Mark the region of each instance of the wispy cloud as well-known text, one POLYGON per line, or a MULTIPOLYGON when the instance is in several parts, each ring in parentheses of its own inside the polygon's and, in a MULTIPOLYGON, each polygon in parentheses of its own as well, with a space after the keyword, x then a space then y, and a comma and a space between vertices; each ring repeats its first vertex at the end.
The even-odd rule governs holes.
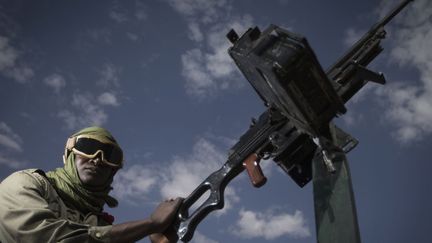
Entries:
POLYGON ((0 73, 4 76, 12 79, 20 83, 27 83, 34 75, 34 70, 27 65, 23 63, 21 56, 22 53, 12 46, 9 38, 4 36, 0 36, 0 73))
MULTIPOLYGON (((88 86, 85 91, 77 90, 79 89, 72 90, 71 95, 65 99, 69 102, 64 105, 64 96, 62 99, 60 109, 57 113, 57 117, 64 121, 67 129, 73 130, 92 125, 103 125, 108 121, 108 117, 107 107, 117 107, 121 105, 117 95, 120 88, 119 78, 120 72, 120 68, 109 63, 103 65, 101 69, 96 71, 100 78, 99 78, 94 87, 88 86)), ((43 81, 57 91, 64 87, 66 82, 62 76, 54 73, 43 81)))
MULTIPOLYGON (((112 42, 112 31, 108 28, 100 28, 98 29, 93 29, 87 30, 85 34, 84 33, 84 37, 90 37, 90 38, 95 44, 98 43, 100 44, 102 42, 109 44, 113 43, 112 42)), ((89 45, 89 43, 86 44, 89 45)))
POLYGON ((67 109, 63 109, 58 112, 58 117, 62 119, 65 123, 68 129, 76 129, 92 125, 101 125, 106 123, 108 119, 108 115, 103 106, 109 105, 110 106, 120 106, 115 95, 111 93, 106 92, 97 97, 92 94, 88 92, 84 93, 80 93, 76 92, 72 96, 71 106, 67 109))
POLYGON ((112 36, 112 29, 107 27, 103 27, 99 28, 91 28, 82 30, 82 32, 78 33, 76 38, 73 44, 74 49, 85 53, 89 50, 101 45, 111 45, 113 37, 112 36))
MULTIPOLYGON (((393 135, 400 143, 405 144, 414 141, 419 141, 432 133, 432 41, 432 20, 430 17, 432 14, 432 2, 425 0, 417 0, 407 6, 386 28, 389 37, 384 41, 391 44, 389 49, 390 56, 389 63, 394 66, 395 63, 399 67, 396 68, 403 69, 412 68, 418 71, 419 80, 405 80, 397 82, 393 80, 384 86, 374 90, 374 94, 378 95, 380 103, 384 104, 385 107, 384 118, 394 129, 393 135)), ((400 2, 396 0, 382 0, 374 12, 379 18, 383 18, 391 9, 400 2)), ((359 36, 361 32, 351 28, 347 30, 344 42, 347 45, 352 44, 359 36)), ((356 103, 364 99, 371 90, 373 85, 366 85, 359 94, 355 96, 351 103, 356 103)), ((358 121, 359 117, 355 114, 347 115, 344 120, 349 126, 358 121)))
POLYGON ((64 121, 68 129, 76 129, 92 125, 100 125, 104 124, 108 120, 108 116, 101 106, 97 102, 96 98, 90 93, 80 93, 76 92, 72 96, 71 106, 67 109, 59 110, 58 117, 64 121))
POLYGON ((146 5, 141 1, 137 0, 135 2, 135 11, 134 15, 136 19, 142 21, 142 20, 146 20, 148 18, 147 9, 146 5))
POLYGON ((22 141, 21 137, 17 134, 4 122, 0 122, 0 145, 14 151, 21 152, 22 150, 22 141))
MULTIPOLYGON (((186 157, 176 157, 170 164, 169 168, 167 169, 162 177, 161 193, 163 197, 169 198, 178 195, 187 196, 209 175, 216 170, 219 169, 226 159, 226 153, 223 152, 207 139, 201 138, 196 143, 190 156, 186 157)), ((225 194, 225 206, 223 210, 217 211, 217 215, 223 214, 232 207, 234 203, 238 202, 239 199, 233 187, 227 187, 225 194)), ((205 198, 203 196, 202 201, 197 202, 198 205, 203 202, 205 198)))
POLYGON ((108 14, 109 18, 116 22, 120 24, 122 24, 126 22, 134 20, 134 19, 138 21, 146 20, 148 18, 147 9, 147 8, 143 1, 137 0, 135 0, 133 11, 130 11, 124 7, 120 1, 113 1, 111 8, 108 14))
MULTIPOLYGON (((209 174, 220 168, 226 159, 225 153, 214 144, 205 138, 200 138, 194 145, 191 154, 185 157, 176 156, 171 160, 163 170, 154 168, 156 167, 148 162, 146 166, 134 166, 124 171, 119 171, 114 184, 114 193, 119 196, 128 201, 134 201, 138 197, 146 198, 146 194, 152 189, 159 191, 162 198, 185 197, 189 195, 209 174), (142 175, 144 179, 136 181, 124 179, 129 177, 131 173, 138 175, 142 175)), ((239 199, 234 189, 227 186, 225 193, 225 205, 224 210, 218 211, 215 215, 221 215, 231 208, 239 199)))
POLYGON ((239 218, 234 227, 232 228, 231 233, 241 238, 251 239, 252 238, 263 238, 266 240, 272 240, 284 236, 288 236, 298 238, 310 237, 310 231, 306 224, 303 214, 300 211, 296 210, 294 214, 284 213, 279 212, 277 213, 270 211, 262 213, 254 211, 250 211, 242 209, 239 213, 239 218))
POLYGON ((358 30, 354 28, 350 27, 352 28, 348 28, 345 33, 345 37, 343 41, 343 42, 346 47, 350 47, 357 42, 366 31, 364 30, 358 30))
POLYGON ((192 18, 202 23, 208 23, 215 22, 215 20, 221 18, 223 13, 222 9, 223 10, 227 10, 229 6, 226 7, 227 1, 223 0, 216 1, 196 0, 167 0, 173 8, 181 14, 189 18, 192 18))
POLYGON ((104 92, 98 96, 98 100, 99 104, 103 105, 114 106, 118 106, 120 105, 115 94, 113 93, 108 92, 104 92))
POLYGON ((18 169, 23 168, 29 163, 26 161, 24 161, 7 156, 3 155, 0 151, 0 165, 4 165, 13 169, 18 169))
MULTIPOLYGON (((414 67, 418 71, 420 79, 419 81, 408 80, 398 83, 389 84, 380 94, 387 98, 388 106, 386 113, 386 118, 393 124, 396 129, 394 134, 396 139, 403 143, 407 143, 411 141, 417 141, 432 133, 432 26, 432 2, 427 0, 417 0, 410 4, 408 8, 399 16, 395 20, 397 25, 391 30, 394 31, 394 44, 391 50, 391 55, 392 61, 397 63, 401 68, 414 67)), ((388 1, 383 1, 381 5, 388 5, 388 1)))
POLYGON ((342 116, 341 117, 342 121, 349 127, 352 127, 359 124, 360 123, 364 120, 364 118, 363 114, 350 111, 347 112, 347 113, 342 116))
POLYGON ((196 48, 191 49, 187 51, 182 55, 181 60, 183 68, 182 74, 185 79, 185 88, 187 93, 192 96, 201 99, 216 95, 218 92, 232 88, 237 88, 242 86, 243 82, 235 65, 227 53, 230 44, 224 35, 232 28, 241 33, 252 25, 252 17, 248 15, 240 16, 232 16, 232 6, 226 1, 213 1, 191 0, 186 1, 174 0, 168 0, 169 4, 186 19, 189 32, 189 38, 196 44, 196 48))
POLYGON ((22 144, 23 142, 20 136, 12 130, 12 128, 8 126, 5 122, 0 122, 0 163, 11 168, 16 169, 21 168, 28 163, 19 159, 16 159, 16 155, 23 152, 22 144))
POLYGON ((110 11, 109 13, 109 17, 113 20, 119 23, 122 23, 128 21, 128 14, 126 10, 127 9, 122 8, 122 7, 118 1, 114 1, 110 11))
POLYGON ((139 40, 139 36, 138 35, 131 32, 127 32, 126 34, 127 38, 134 42, 139 40))
POLYGON ((194 234, 194 236, 191 242, 192 243, 218 243, 218 241, 214 241, 216 240, 211 239, 197 231, 194 234))
POLYGON ((115 177, 114 184, 113 183, 114 190, 113 194, 118 197, 123 199, 132 204, 137 204, 137 202, 148 199, 147 195, 157 184, 159 180, 157 173, 154 173, 154 170, 148 166, 144 166, 136 164, 128 168, 120 170, 115 177))
POLYGON ((112 10, 109 14, 110 18, 114 20, 119 23, 122 23, 128 20, 128 17, 127 19, 126 14, 115 10, 112 10))
POLYGON ((121 69, 110 63, 105 63, 102 68, 99 72, 100 78, 97 83, 100 86, 106 88, 114 88, 119 86, 119 76, 121 72, 121 69))
POLYGON ((18 142, 4 134, 0 134, 0 145, 1 145, 9 149, 12 149, 16 151, 22 151, 21 145, 18 142))
POLYGON ((62 75, 55 73, 46 77, 43 81, 46 85, 52 88, 56 94, 59 94, 61 89, 62 89, 66 86, 66 82, 65 78, 62 75))

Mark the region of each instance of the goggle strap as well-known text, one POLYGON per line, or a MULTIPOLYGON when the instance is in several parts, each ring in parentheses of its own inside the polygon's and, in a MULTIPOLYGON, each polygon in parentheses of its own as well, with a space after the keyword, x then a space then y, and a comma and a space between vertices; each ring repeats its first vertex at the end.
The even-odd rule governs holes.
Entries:
POLYGON ((73 149, 72 152, 73 152, 80 155, 88 158, 91 159, 95 158, 99 153, 102 153, 102 163, 104 163, 112 167, 119 168, 123 167, 122 166, 122 164, 115 164, 108 161, 104 158, 104 156, 103 151, 98 150, 95 154, 91 155, 86 154, 76 149, 73 149))
POLYGON ((70 151, 75 146, 77 138, 75 137, 69 137, 66 144, 66 149, 70 151))
POLYGON ((75 145, 76 141, 76 137, 69 137, 66 143, 65 149, 64 153, 62 157, 63 157, 63 163, 66 164, 66 160, 69 154, 72 150, 72 149, 75 145))

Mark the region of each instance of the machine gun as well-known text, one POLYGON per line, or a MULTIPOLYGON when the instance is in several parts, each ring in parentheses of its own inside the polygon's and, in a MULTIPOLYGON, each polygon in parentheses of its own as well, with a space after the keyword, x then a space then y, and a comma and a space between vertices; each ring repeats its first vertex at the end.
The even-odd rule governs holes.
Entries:
POLYGON ((345 103, 369 81, 384 84, 385 79, 382 73, 377 73, 365 68, 383 49, 380 45, 380 41, 385 38, 384 26, 412 0, 405 0, 374 26, 345 54, 326 72, 322 68, 313 51, 304 37, 272 25, 262 32, 257 27, 249 29, 240 38, 233 29, 226 35, 233 45, 228 52, 244 75, 264 102, 267 109, 257 120, 253 120, 249 128, 231 149, 226 163, 218 170, 208 176, 184 201, 179 210, 176 225, 178 238, 186 243, 191 239, 198 224, 212 211, 224 208, 224 191, 228 183, 239 174, 246 169, 253 185, 260 188, 266 181, 259 164, 261 158, 272 158, 301 188, 312 180, 312 160, 318 159, 324 162, 329 176, 337 171, 333 162, 344 156, 357 144, 356 140, 331 123, 333 118, 346 112, 345 103), (191 214, 188 209, 208 191, 210 196, 191 214), (338 142, 333 138, 338 136, 338 142))

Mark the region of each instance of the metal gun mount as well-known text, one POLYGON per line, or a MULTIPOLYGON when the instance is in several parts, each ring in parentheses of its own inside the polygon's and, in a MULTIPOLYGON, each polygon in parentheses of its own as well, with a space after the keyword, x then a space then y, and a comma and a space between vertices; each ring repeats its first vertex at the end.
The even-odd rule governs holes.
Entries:
MULTIPOLYGON (((346 112, 343 101, 337 93, 318 61, 312 49, 305 38, 273 25, 262 32, 256 27, 247 31, 239 40, 236 33, 232 30, 226 35, 235 44, 229 49, 229 53, 237 65, 268 107, 280 111, 299 132, 306 135, 301 143, 306 147, 308 161, 313 154, 315 146, 305 144, 312 142, 321 149, 324 161, 329 171, 335 171, 332 161, 334 147, 329 140, 329 122, 336 116, 346 112)), ((285 157, 276 155, 274 160, 289 174, 294 174, 295 170, 310 175, 310 168, 301 169, 298 165, 305 165, 309 163, 297 163, 294 170, 291 156, 285 157)), ((295 181, 302 186, 310 180, 311 176, 302 177, 296 175, 295 181)), ((278 141, 278 147, 289 146, 284 142, 278 141)), ((281 153, 292 153, 292 150, 284 149, 281 153)), ((284 138, 283 134, 279 138, 284 138)))
POLYGON ((267 108, 231 149, 228 159, 222 167, 207 177, 185 200, 179 211, 176 225, 178 238, 186 242, 191 239, 198 224, 212 211, 223 208, 224 204, 224 191, 228 183, 240 173, 246 169, 254 186, 262 186, 266 180, 259 166, 260 157, 272 158, 301 188, 314 179, 314 194, 318 242, 334 242, 335 237, 340 239, 336 242, 360 242, 359 234, 350 179, 345 156, 359 142, 330 122, 333 118, 346 112, 345 103, 369 81, 384 84, 385 80, 383 75, 365 68, 382 50, 379 42, 385 38, 384 26, 412 0, 405 0, 374 26, 346 53, 326 72, 322 68, 307 41, 304 37, 272 25, 262 32, 257 27, 249 29, 240 38, 233 29, 226 35, 233 45, 229 50, 230 55, 264 102, 267 108), (189 212, 190 207, 208 191, 210 195, 194 212, 189 212), (347 229, 345 238, 331 234, 341 228, 347 229), (338 215, 338 220, 329 219, 325 210, 332 210, 331 215, 338 215), (325 187, 331 190, 321 190, 325 187))
MULTIPOLYGON (((337 114, 345 113, 346 109, 318 61, 313 51, 305 38, 273 25, 261 33, 257 27, 249 30, 229 48, 229 53, 241 71, 263 100, 267 106, 275 108, 292 121, 295 126, 313 136, 318 136, 324 124, 326 124, 337 114)), ((232 39, 232 35, 236 35, 232 29, 227 37, 232 39)))

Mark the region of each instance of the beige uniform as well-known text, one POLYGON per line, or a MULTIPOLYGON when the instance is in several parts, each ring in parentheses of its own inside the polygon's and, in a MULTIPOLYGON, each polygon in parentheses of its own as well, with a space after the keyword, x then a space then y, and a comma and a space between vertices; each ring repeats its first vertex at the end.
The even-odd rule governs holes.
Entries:
POLYGON ((91 242, 109 242, 109 237, 108 233, 112 226, 93 214, 84 215, 78 211, 67 207, 55 190, 44 176, 38 173, 36 169, 31 169, 15 172, 0 183, 0 243, 19 242, 76 242, 80 243, 91 242))

